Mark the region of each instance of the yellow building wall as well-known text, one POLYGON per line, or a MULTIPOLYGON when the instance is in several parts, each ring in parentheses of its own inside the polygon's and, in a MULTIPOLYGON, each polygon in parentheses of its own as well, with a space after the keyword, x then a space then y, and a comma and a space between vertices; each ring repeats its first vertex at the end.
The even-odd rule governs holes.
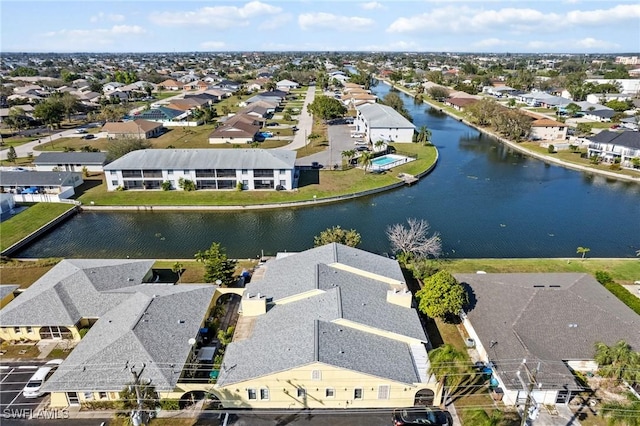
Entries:
POLYGON ((61 392, 55 392, 50 394, 51 397, 50 402, 50 407, 53 408, 63 408, 69 406, 68 401, 65 393, 61 392))
MULTIPOLYGON (((111 391, 105 392, 84 392, 80 391, 77 392, 79 403, 80 404, 87 402, 100 401, 117 401, 119 398, 119 393, 111 391)), ((55 408, 68 407, 69 405, 67 395, 65 392, 51 392, 51 398, 50 407, 55 408)))
POLYGON ((315 363, 306 366, 235 384, 224 386, 214 386, 212 393, 216 395, 225 407, 278 408, 378 408, 407 407, 414 405, 416 391, 423 389, 430 389, 435 393, 434 404, 438 406, 441 402, 439 385, 435 383, 406 384, 320 363, 315 363), (384 399, 378 399, 379 386, 389 386, 388 397, 384 399), (248 389, 256 389, 256 399, 249 400, 248 389), (355 389, 362 389, 362 399, 355 399, 355 389), (261 399, 261 389, 268 389, 268 399, 261 399), (298 388, 306 389, 306 397, 298 397, 298 388), (327 389, 333 389, 333 397, 327 397, 327 389), (314 370, 319 371, 321 375, 314 380, 314 370))
MULTIPOLYGON (((30 327, 24 326, 19 326, 21 327, 4 327, 0 328, 0 339, 8 341, 18 341, 22 339, 33 341, 41 341, 40 332, 40 326, 34 326, 30 327), (16 328, 18 328, 20 332, 16 332, 16 328)), ((80 335, 76 327, 64 326, 69 329, 72 334, 74 341, 80 341, 80 335)))

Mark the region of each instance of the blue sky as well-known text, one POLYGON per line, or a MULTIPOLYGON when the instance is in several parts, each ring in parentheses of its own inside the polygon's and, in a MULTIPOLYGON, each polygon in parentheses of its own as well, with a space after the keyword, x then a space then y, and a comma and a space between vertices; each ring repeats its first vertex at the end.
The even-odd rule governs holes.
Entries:
POLYGON ((532 1, 381 0, 377 1, 270 0, 246 1, 165 1, 161 0, 109 1, 96 0, 60 1, 1 0, 1 52, 173 52, 202 51, 406 51, 576 53, 640 52, 640 3, 633 1, 538 0, 532 1))

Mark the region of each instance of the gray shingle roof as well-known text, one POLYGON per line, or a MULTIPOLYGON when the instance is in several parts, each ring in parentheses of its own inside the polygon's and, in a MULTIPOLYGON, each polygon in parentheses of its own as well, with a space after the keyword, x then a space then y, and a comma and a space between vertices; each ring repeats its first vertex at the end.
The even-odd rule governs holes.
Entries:
POLYGON ((105 292, 134 286, 141 283, 153 264, 151 260, 99 260, 75 259, 62 261, 37 281, 1 311, 0 322, 1 326, 31 326, 48 325, 73 326, 82 318, 98 318, 122 301, 126 296, 119 294, 110 294, 105 292))
POLYGON ((236 149, 145 149, 131 152, 104 167, 105 170, 129 170, 152 169, 183 169, 187 170, 202 169, 293 169, 295 165, 296 152, 288 150, 236 149))
POLYGON ((17 289, 20 287, 17 285, 3 284, 1 285, 0 286, 0 299, 4 299, 4 298, 12 293, 17 289))
POLYGON ((69 164, 92 165, 103 165, 106 160, 106 153, 102 152, 44 152, 37 156, 33 163, 36 165, 48 165, 69 164))
POLYGON ((380 104, 371 104, 367 103, 357 107, 358 110, 366 120, 368 122, 369 128, 415 128, 416 126, 392 108, 388 106, 380 104))
POLYGON ((260 293, 268 297, 272 297, 274 301, 287 297, 318 288, 316 273, 316 265, 321 264, 331 265, 335 262, 395 280, 404 283, 404 277, 398 263, 394 260, 361 250, 333 243, 292 255, 281 259, 270 261, 263 279, 247 285, 247 291, 253 294, 260 293))
POLYGON ((589 140, 593 142, 604 143, 611 143, 629 148, 640 149, 640 132, 634 131, 627 131, 615 132, 606 130, 601 132, 596 135, 589 137, 589 140))
POLYGON ((394 333, 426 342, 426 337, 415 310, 387 302, 387 293, 391 286, 386 282, 363 273, 373 273, 400 283, 404 278, 396 261, 357 249, 333 243, 267 262, 264 279, 248 283, 246 291, 251 294, 260 293, 276 302, 285 298, 317 290, 321 292, 293 302, 272 304, 266 314, 254 317, 251 334, 245 339, 232 342, 227 348, 218 384, 222 386, 318 362, 405 383, 420 382, 408 343, 333 323, 342 319, 370 328, 394 333), (389 354, 393 354, 394 363, 389 363, 389 354), (344 267, 356 268, 361 272, 349 270, 344 267))
POLYGON ((2 185, 14 187, 15 185, 24 187, 35 186, 57 186, 74 181, 69 178, 76 176, 80 179, 82 173, 76 172, 23 171, 0 171, 0 182, 2 185))
POLYGON ((125 367, 135 365, 139 369, 144 362, 146 366, 141 379, 151 379, 157 390, 164 391, 173 390, 192 347, 189 343, 189 338, 195 338, 204 319, 215 290, 212 285, 185 285, 147 284, 124 289, 128 294, 114 307, 103 315, 43 387, 43 391, 119 391, 132 380, 132 375, 125 367))
POLYGON ((515 273, 511 274, 455 274, 456 279, 470 286, 475 304, 466 314, 491 358, 495 359, 499 369, 512 370, 510 374, 504 371, 506 377, 516 388, 521 386, 514 374, 514 365, 499 365, 506 360, 544 360, 543 370, 548 376, 541 381, 548 387, 572 382, 571 376, 562 361, 594 359, 594 343, 599 341, 611 345, 621 339, 625 340, 636 350, 640 349, 640 317, 609 292, 588 274, 570 273, 515 273), (491 341, 497 342, 492 349, 488 349, 491 341))

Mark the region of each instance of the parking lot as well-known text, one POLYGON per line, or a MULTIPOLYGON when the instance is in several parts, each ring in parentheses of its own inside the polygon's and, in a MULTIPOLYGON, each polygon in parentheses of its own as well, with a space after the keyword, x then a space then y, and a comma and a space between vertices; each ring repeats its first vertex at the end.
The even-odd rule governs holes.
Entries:
POLYGON ((44 362, 13 362, 11 363, 2 363, 0 366, 0 414, 4 418, 12 413, 17 417, 29 410, 35 411, 45 396, 28 400, 22 396, 22 391, 29 379, 44 362))
MULTIPOLYGON (((351 138, 351 131, 355 128, 344 123, 328 124, 328 126, 328 131, 329 147, 325 150, 309 156, 300 158, 296 161, 296 165, 301 166, 310 166, 313 162, 317 162, 325 168, 329 168, 342 163, 342 152, 348 150, 352 150, 356 149, 355 141, 358 139, 351 138)), ((304 149, 300 152, 304 153, 304 149)))

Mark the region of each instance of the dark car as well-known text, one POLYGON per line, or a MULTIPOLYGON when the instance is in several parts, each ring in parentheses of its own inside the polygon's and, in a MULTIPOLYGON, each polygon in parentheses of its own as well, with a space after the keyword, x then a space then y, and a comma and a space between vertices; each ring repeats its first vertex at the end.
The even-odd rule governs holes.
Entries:
POLYGON ((96 137, 92 134, 87 134, 83 136, 82 135, 82 139, 92 139, 96 137))
POLYGON ((356 151, 368 151, 370 150, 368 146, 357 146, 356 149, 356 151))
POLYGON ((395 409, 393 412, 393 426, 416 425, 453 426, 453 421, 450 412, 436 408, 422 407, 415 407, 413 408, 409 408, 395 409))

